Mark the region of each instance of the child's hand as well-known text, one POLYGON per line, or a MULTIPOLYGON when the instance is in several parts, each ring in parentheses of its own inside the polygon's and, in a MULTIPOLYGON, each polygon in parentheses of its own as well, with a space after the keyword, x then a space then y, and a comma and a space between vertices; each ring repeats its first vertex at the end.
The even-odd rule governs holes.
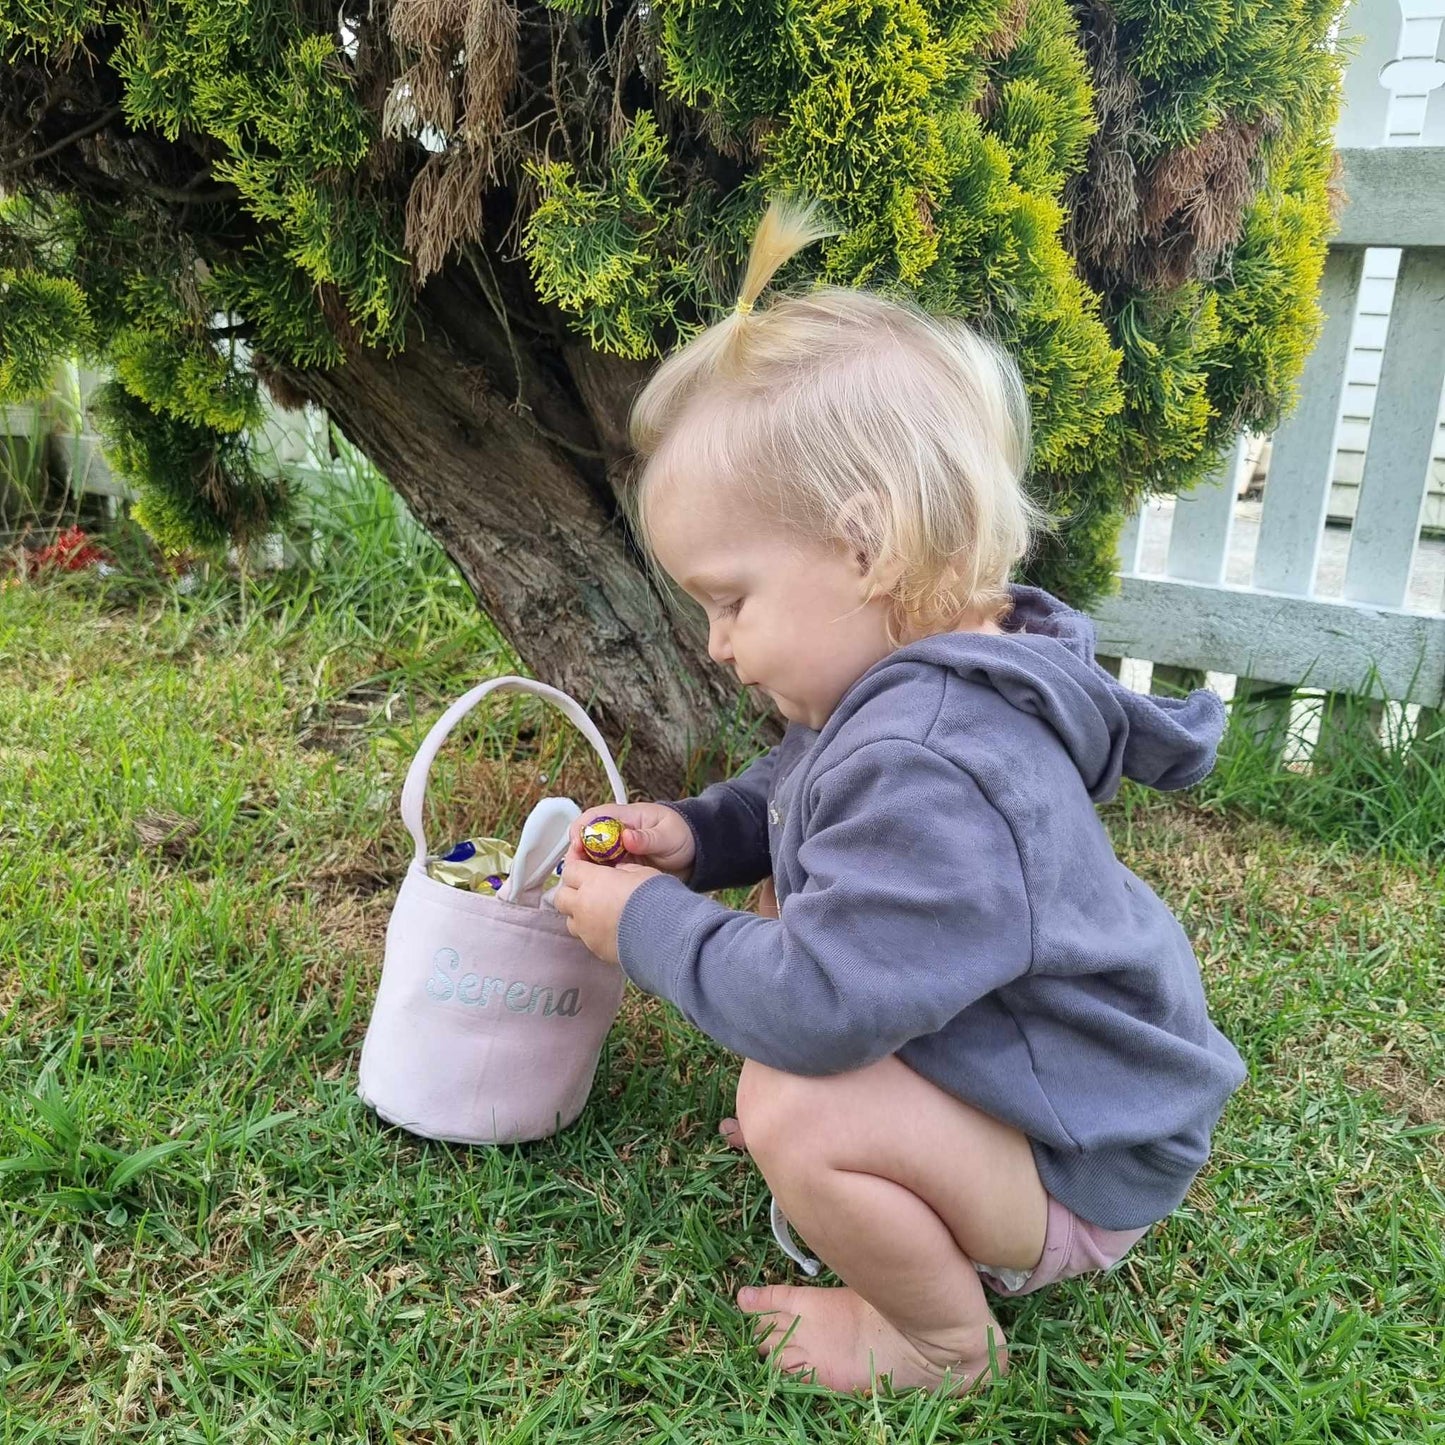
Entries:
POLYGON ((570 858, 565 865, 560 882, 553 895, 558 911, 566 917, 569 932, 583 943, 594 955, 609 963, 618 964, 618 929, 622 911, 635 890, 650 879, 660 875, 659 870, 628 863, 613 866, 601 865, 577 858, 570 858))
POLYGON ((695 844, 691 830, 678 812, 657 803, 643 803, 603 805, 587 809, 572 824, 568 859, 587 860, 587 855, 581 846, 580 838, 582 827, 594 817, 607 816, 615 818, 624 825, 622 841, 631 861, 687 880, 694 860, 695 844))

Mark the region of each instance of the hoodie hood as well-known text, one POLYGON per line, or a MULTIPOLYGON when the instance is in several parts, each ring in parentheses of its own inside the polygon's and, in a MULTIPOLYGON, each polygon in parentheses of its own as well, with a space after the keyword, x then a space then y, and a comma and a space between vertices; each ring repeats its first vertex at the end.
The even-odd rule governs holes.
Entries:
POLYGON ((948 668, 966 680, 991 687, 1015 708, 1045 721, 1060 738, 1096 803, 1109 800, 1125 777, 1162 791, 1186 788, 1201 780, 1212 769, 1225 721, 1224 705, 1218 695, 1203 689, 1177 699, 1138 694, 1120 684, 1095 658, 1095 628, 1091 619, 1038 588, 1010 587, 1013 604, 1002 635, 965 632, 940 633, 901 648, 870 671, 869 678, 903 662, 925 662, 948 668))

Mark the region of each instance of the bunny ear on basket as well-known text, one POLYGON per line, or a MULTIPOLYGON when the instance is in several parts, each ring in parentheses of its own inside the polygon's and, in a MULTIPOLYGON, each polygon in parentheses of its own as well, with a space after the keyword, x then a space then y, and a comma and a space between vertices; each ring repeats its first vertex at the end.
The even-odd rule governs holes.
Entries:
POLYGON ((498 893, 498 898, 508 902, 531 902, 533 894, 540 895, 543 886, 568 850, 571 824, 581 815, 581 808, 569 798, 544 798, 536 805, 524 824, 508 880, 498 893))

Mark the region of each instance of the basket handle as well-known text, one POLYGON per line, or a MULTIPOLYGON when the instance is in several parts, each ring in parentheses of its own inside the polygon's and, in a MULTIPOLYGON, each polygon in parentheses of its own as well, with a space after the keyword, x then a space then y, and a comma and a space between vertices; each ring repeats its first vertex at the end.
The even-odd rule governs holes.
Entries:
POLYGON ((485 697, 498 690, 527 692, 541 697, 561 710, 591 744, 601 760, 617 804, 626 804, 627 796, 622 779, 605 741, 586 711, 566 693, 541 683, 517 676, 506 676, 482 682, 453 703, 433 725, 417 752, 408 770, 401 797, 401 815, 415 843, 415 860, 423 865, 427 855, 423 819, 423 809, 432 762, 451 731, 485 697))

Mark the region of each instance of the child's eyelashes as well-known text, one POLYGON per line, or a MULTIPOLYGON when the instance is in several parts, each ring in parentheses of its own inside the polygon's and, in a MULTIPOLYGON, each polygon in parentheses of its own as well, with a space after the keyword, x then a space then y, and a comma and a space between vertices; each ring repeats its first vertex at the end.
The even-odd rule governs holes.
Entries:
POLYGON ((727 617, 735 616, 740 610, 742 603, 742 599, 738 599, 718 606, 718 616, 727 617))

